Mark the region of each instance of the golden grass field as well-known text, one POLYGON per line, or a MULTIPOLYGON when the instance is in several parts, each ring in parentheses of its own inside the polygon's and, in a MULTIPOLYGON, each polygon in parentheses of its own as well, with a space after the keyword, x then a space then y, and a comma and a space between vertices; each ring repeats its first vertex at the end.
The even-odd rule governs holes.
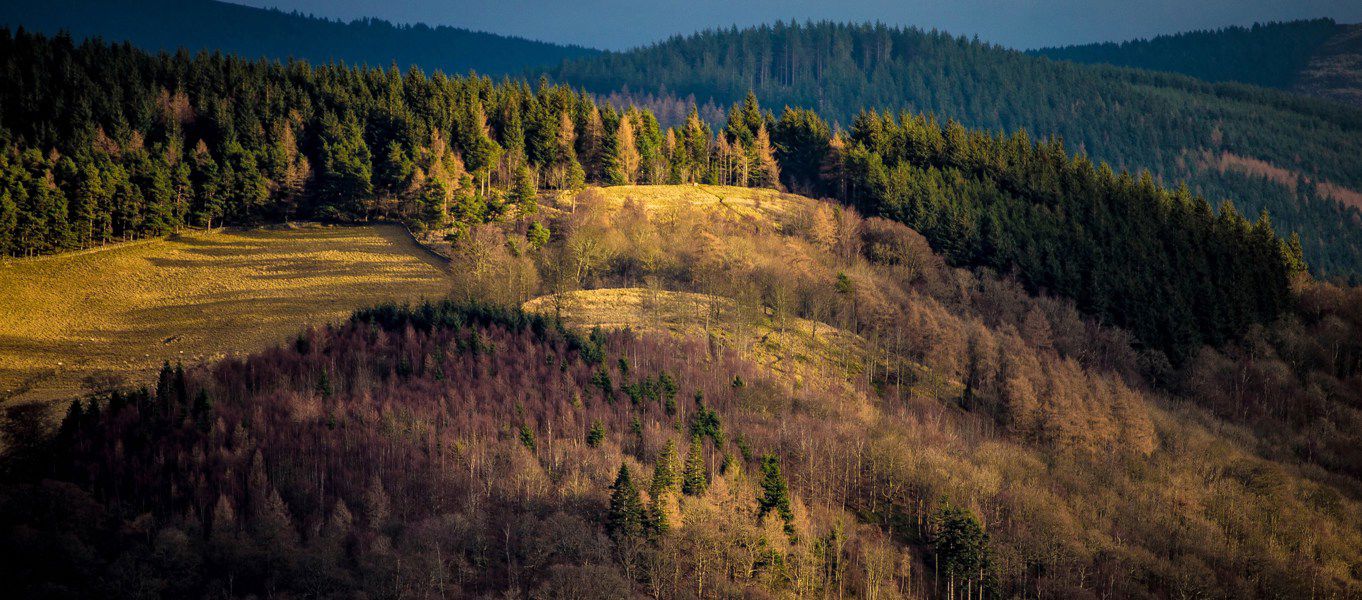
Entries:
POLYGON ((195 363, 237 353, 249 353, 287 339, 306 326, 341 320, 356 308, 385 301, 413 301, 447 294, 446 266, 411 240, 398 225, 333 227, 309 226, 190 233, 92 251, 0 263, 0 399, 8 403, 58 399, 81 394, 94 379, 147 381, 163 361, 195 363))
MULTIPOLYGON (((686 206, 710 210, 736 218, 752 221, 761 224, 774 224, 800 208, 812 205, 815 201, 804 197, 769 189, 708 185, 624 185, 590 189, 615 206, 622 206, 626 200, 633 199, 641 204, 649 213, 660 213, 686 206)), ((572 195, 564 195, 557 198, 560 205, 571 201, 572 195)))
POLYGON ((604 329, 622 329, 628 327, 638 331, 663 332, 683 337, 706 337, 712 333, 724 346, 740 350, 758 363, 797 383, 810 369, 834 367, 843 372, 858 370, 863 341, 858 336, 825 324, 797 318, 789 318, 782 329, 765 316, 743 315, 734 301, 706 294, 637 288, 610 288, 567 292, 556 298, 551 295, 532 299, 523 306, 525 311, 560 316, 567 325, 586 330, 598 326, 604 329))

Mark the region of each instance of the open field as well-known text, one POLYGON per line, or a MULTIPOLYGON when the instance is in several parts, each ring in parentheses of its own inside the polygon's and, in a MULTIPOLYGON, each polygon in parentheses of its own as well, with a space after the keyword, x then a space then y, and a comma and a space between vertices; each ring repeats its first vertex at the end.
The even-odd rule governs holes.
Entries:
POLYGON ((304 326, 339 320, 356 308, 384 301, 409 301, 440 296, 448 291, 444 264, 414 243, 398 225, 344 227, 311 226, 187 233, 168 238, 67 255, 0 263, 0 371, 0 399, 10 403, 63 398, 78 393, 99 381, 116 382, 150 375, 165 360, 192 363, 260 349, 288 338, 304 326))

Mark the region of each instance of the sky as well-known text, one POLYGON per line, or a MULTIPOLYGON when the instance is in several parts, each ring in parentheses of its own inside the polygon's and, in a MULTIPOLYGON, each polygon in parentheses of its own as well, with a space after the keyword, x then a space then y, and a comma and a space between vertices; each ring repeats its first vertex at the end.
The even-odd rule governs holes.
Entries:
POLYGON ((625 49, 708 28, 752 25, 783 20, 873 21, 938 29, 1020 49, 1101 41, 1117 41, 1188 30, 1327 16, 1346 23, 1362 22, 1362 0, 822 0, 699 0, 652 2, 645 0, 352 0, 230 0, 239 4, 293 10, 331 18, 379 17, 393 22, 447 25, 533 39, 607 49, 625 49))

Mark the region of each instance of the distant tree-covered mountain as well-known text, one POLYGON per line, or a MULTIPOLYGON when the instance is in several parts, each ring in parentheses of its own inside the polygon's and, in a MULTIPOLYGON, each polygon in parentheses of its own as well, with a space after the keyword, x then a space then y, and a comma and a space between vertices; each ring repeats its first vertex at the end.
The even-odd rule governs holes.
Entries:
POLYGON ((636 94, 694 95, 699 102, 732 103, 754 89, 763 105, 809 106, 846 127, 863 108, 927 112, 961 121, 967 127, 1007 131, 1025 130, 1037 136, 1057 135, 1096 160, 1131 169, 1146 169, 1165 181, 1186 180, 1194 190, 1215 199, 1232 197, 1241 211, 1253 215, 1266 208, 1282 230, 1299 232, 1309 261, 1320 274, 1357 275, 1362 268, 1362 110, 1269 89, 1238 84, 1214 84, 1181 75, 1056 61, 945 34, 882 25, 790 24, 701 32, 627 52, 611 52, 566 63, 547 72, 558 80, 603 93, 627 88, 636 94))
POLYGON ((428 71, 440 70, 450 73, 476 72, 493 75, 517 73, 529 67, 554 65, 566 59, 594 54, 594 49, 559 45, 443 26, 397 25, 376 18, 345 22, 209 0, 20 0, 0 3, 0 25, 51 34, 67 30, 74 38, 98 37, 114 42, 127 41, 143 49, 174 51, 179 49, 219 51, 249 58, 300 59, 321 63, 334 61, 383 67, 395 64, 402 68, 417 66, 428 71))
POLYGON ((1237 82, 1282 89, 1292 88, 1301 72, 1325 44, 1345 27, 1329 18, 1279 23, 1256 24, 1251 27, 1230 27, 1214 30, 1201 30, 1137 40, 1038 49, 1030 54, 1083 63, 1097 63, 1186 74, 1211 82, 1237 82))

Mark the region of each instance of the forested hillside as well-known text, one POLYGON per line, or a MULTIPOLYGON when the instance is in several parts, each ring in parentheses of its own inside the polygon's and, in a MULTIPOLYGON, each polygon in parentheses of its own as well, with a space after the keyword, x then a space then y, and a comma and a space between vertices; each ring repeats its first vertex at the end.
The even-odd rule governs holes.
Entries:
POLYGON ((1341 105, 1238 84, 1211 84, 1180 75, 1058 62, 944 34, 876 25, 846 25, 822 23, 711 31, 673 39, 641 49, 572 61, 548 72, 556 79, 605 94, 625 87, 637 93, 695 95, 699 102, 736 103, 751 89, 765 105, 814 108, 827 120, 845 127, 865 108, 925 112, 983 130, 1026 131, 1037 137, 1056 135, 1093 159, 1132 170, 1148 169, 1167 185, 1186 179, 1194 191, 1213 199, 1232 198, 1241 213, 1256 214, 1266 208, 1283 231, 1300 233, 1305 254, 1318 274, 1362 274, 1362 146, 1362 112, 1341 105))
POLYGON ((1087 63, 1096 63, 1185 74, 1210 82, 1236 82, 1281 89, 1291 88, 1312 59, 1330 39, 1339 34, 1343 27, 1330 18, 1298 21, 1256 24, 1251 27, 1228 27, 1223 29, 1195 31, 1138 40, 1039 49, 1028 53, 1053 59, 1087 63))
POLYGON ((592 54, 596 51, 442 26, 401 26, 377 19, 344 22, 211 0, 9 0, 0 4, 0 26, 53 35, 65 31, 77 39, 98 38, 115 43, 127 42, 150 51, 220 52, 247 58, 300 59, 319 64, 340 61, 353 65, 419 67, 429 72, 440 70, 450 74, 464 74, 471 70, 490 75, 513 74, 530 67, 554 66, 563 60, 592 54))
POLYGON ((409 73, 245 61, 217 56, 151 55, 126 47, 71 43, 27 35, 0 37, 2 68, 17 85, 0 90, 0 191, 0 249, 16 255, 76 248, 132 236, 162 234, 183 226, 257 222, 302 216, 345 220, 394 219, 457 239, 478 224, 535 213, 539 190, 574 188, 584 183, 708 183, 760 187, 786 186, 830 194, 869 213, 887 215, 920 229, 953 263, 1015 271, 1032 290, 1048 290, 1076 299, 1084 310, 1126 328, 1178 364, 1203 343, 1218 345, 1257 323, 1269 323, 1285 310, 1289 277, 1302 267, 1299 245, 1281 241, 1266 215, 1252 225, 1228 205, 1215 214, 1206 200, 1070 156, 1061 143, 969 132, 956 122, 938 124, 925 117, 885 118, 871 112, 856 118, 849 136, 836 134, 810 110, 786 110, 778 121, 751 96, 732 108, 724 128, 715 132, 693 112, 682 126, 662 130, 652 112, 604 106, 566 87, 409 73))
POLYGON ((1249 343, 1201 353, 1191 367, 1162 374, 1190 392, 1169 397, 1144 377, 1143 353, 1124 332, 1083 318, 1070 301, 1030 295, 1004 275, 950 268, 908 227, 831 203, 732 188, 687 185, 618 187, 561 194, 531 218, 479 225, 455 249, 457 303, 360 311, 347 323, 305 331, 273 350, 182 371, 168 364, 146 390, 105 394, 71 404, 54 439, 15 437, 16 413, 4 422, 11 453, 0 464, 0 574, 19 596, 293 596, 508 596, 596 598, 797 595, 824 598, 1005 597, 1347 596, 1358 592, 1359 532, 1357 375, 1362 372, 1357 291, 1310 283, 1300 294, 1302 321, 1276 323, 1249 343), (546 312, 569 311, 575 289, 610 294, 619 286, 644 286, 642 332, 669 288, 713 298, 693 336, 561 329, 553 320, 464 301, 515 303, 540 293, 546 312), (838 340, 830 356, 802 360, 775 339, 838 340), (784 365, 779 375, 758 362, 772 351, 784 365))

